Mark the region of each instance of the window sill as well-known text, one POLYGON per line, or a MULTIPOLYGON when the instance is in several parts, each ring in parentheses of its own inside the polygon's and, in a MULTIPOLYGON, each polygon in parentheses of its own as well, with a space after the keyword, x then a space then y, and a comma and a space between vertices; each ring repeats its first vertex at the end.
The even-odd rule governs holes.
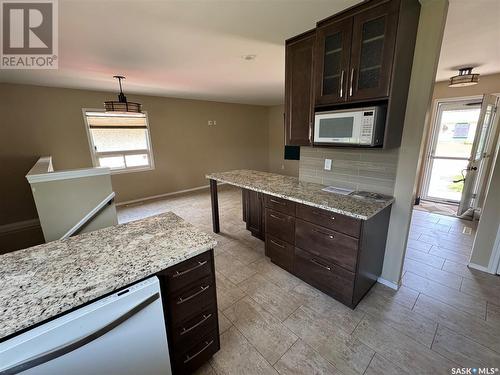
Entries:
POLYGON ((154 166, 149 166, 147 167, 128 168, 122 169, 110 169, 110 171, 111 175, 116 174, 124 174, 129 173, 140 172, 151 171, 155 169, 154 166))

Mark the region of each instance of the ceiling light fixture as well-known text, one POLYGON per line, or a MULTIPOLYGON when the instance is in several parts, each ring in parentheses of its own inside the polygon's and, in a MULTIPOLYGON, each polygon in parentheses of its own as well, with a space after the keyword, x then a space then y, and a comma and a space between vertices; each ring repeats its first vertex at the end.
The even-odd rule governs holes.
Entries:
POLYGON ((118 101, 105 101, 104 105, 106 112, 134 113, 142 113, 141 110, 142 104, 133 102, 128 102, 126 97, 123 92, 122 85, 121 81, 126 77, 118 75, 112 77, 117 79, 119 83, 120 92, 118 96, 118 101))
POLYGON ((478 83, 479 79, 479 74, 473 74, 472 71, 473 67, 466 67, 464 68, 460 68, 459 70, 459 74, 450 78, 449 85, 449 87, 461 87, 474 85, 478 83))
POLYGON ((247 61, 250 61, 255 60, 255 59, 257 55, 253 54, 249 54, 247 55, 243 55, 242 58, 243 59, 247 61))

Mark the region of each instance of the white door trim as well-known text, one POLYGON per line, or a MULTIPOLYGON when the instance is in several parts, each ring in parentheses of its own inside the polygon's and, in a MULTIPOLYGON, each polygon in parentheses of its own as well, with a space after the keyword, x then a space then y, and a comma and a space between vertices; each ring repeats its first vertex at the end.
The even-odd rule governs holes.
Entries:
POLYGON ((492 251, 492 253, 488 266, 488 272, 491 273, 496 274, 500 274, 500 226, 499 224, 496 237, 492 251))

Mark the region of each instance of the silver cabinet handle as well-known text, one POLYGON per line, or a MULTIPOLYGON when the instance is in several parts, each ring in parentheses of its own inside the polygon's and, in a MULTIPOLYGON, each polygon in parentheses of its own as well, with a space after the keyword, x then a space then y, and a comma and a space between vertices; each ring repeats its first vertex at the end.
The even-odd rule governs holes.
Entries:
POLYGON ((335 220, 335 217, 329 215, 316 210, 313 210, 312 213, 319 216, 328 217, 332 220, 335 220))
POLYGON ((334 239, 334 236, 328 233, 321 231, 322 230, 313 229, 313 232, 315 232, 322 235, 329 237, 330 239, 334 239))
POLYGON ((195 293, 185 298, 181 297, 178 298, 177 303, 179 305, 188 301, 192 299, 209 289, 210 285, 206 285, 205 287, 202 286, 199 291, 195 292, 195 293))
POLYGON ((344 75, 344 70, 341 71, 340 86, 339 95, 341 99, 343 96, 343 91, 344 75))
POLYGON ((313 258, 311 258, 310 261, 315 264, 329 271, 331 271, 331 267, 325 265, 313 258))
POLYGON ((352 68, 351 71, 350 79, 350 83, 349 96, 352 96, 353 94, 353 84, 354 74, 355 68, 352 68))
POLYGON ((123 323, 155 301, 160 298, 159 293, 155 293, 138 304, 111 322, 85 336, 37 356, 31 357, 24 361, 14 365, 0 372, 1 375, 7 375, 16 374, 38 366, 62 356, 80 348, 86 345, 104 335, 123 323))
POLYGON ((281 205, 282 205, 286 206, 286 202, 281 202, 271 198, 270 201, 271 202, 281 205))
POLYGON ((178 271, 174 274, 171 276, 174 278, 176 278, 186 274, 199 268, 207 264, 207 261, 202 261, 204 262, 198 262, 198 264, 193 267, 190 268, 180 272, 178 271))
POLYGON ((269 240, 272 241, 270 242, 277 246, 284 249, 286 247, 282 245, 273 240, 269 240))
POLYGON ((211 342, 205 341, 206 345, 199 351, 191 356, 187 355, 186 354, 186 358, 184 361, 185 364, 189 362, 193 359, 195 358, 203 352, 209 347, 213 344, 214 341, 213 340, 209 341, 211 342))
POLYGON ((270 214, 270 218, 271 217, 278 220, 283 221, 286 219, 282 218, 281 218, 273 214, 270 214))
POLYGON ((192 326, 188 328, 183 327, 181 332, 180 334, 181 336, 191 331, 199 326, 212 317, 212 315, 211 313, 207 315, 203 314, 203 316, 201 320, 192 326))

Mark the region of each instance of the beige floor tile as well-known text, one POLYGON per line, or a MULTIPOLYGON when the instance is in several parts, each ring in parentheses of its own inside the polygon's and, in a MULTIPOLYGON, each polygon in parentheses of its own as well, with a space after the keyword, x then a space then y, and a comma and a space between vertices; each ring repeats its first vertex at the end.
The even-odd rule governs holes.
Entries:
POLYGON ((224 313, 228 318, 269 363, 274 364, 293 344, 297 340, 297 336, 282 324, 280 320, 276 318, 249 297, 245 297, 229 308, 224 313))
POLYGON ((378 320, 368 315, 361 322, 354 332, 354 336, 372 348, 375 348, 381 355, 410 373, 428 374, 450 374, 450 370, 455 364, 436 353, 432 351, 408 336, 401 333, 378 320))
POLYGON ((322 315, 307 307, 302 306, 289 317, 284 323, 285 325, 320 354, 324 358, 330 362, 344 374, 352 374, 363 373, 366 369, 371 359, 374 354, 373 350, 369 348, 351 335, 335 324, 335 320, 326 318, 322 315))
POLYGON ((303 341, 299 339, 283 356, 274 366, 279 373, 285 375, 306 375, 310 374, 319 375, 342 374, 336 368, 322 357, 303 341))
POLYGON ((371 362, 364 375, 403 375, 408 373, 388 360, 382 356, 380 354, 376 353, 371 362))
POLYGON ((406 253, 406 259, 409 259, 423 263, 438 269, 442 268, 445 262, 445 259, 431 254, 410 248, 407 248, 406 253))
POLYGON ((404 269, 418 275, 446 286, 454 289, 459 290, 462 281, 462 277, 455 274, 440 270, 436 268, 418 261, 410 259, 406 259, 404 263, 404 269))
POLYGON ((258 269, 258 273, 275 284, 281 288, 285 290, 291 290, 295 288, 298 284, 302 283, 302 281, 288 272, 284 270, 270 261, 269 258, 265 258, 255 263, 255 267, 258 269))
POLYGON ((445 249, 441 247, 435 246, 434 246, 430 249, 429 254, 439 256, 448 260, 450 260, 454 262, 463 264, 467 265, 469 262, 470 256, 459 253, 445 249))
POLYGON ((225 276, 219 272, 216 272, 216 278, 217 300, 218 308, 223 311, 224 310, 245 296, 244 292, 237 286, 232 282, 225 276))
POLYGON ((442 269, 445 271, 450 272, 469 279, 483 278, 487 279, 492 280, 498 277, 484 272, 469 268, 466 264, 458 263, 454 262, 450 260, 446 260, 444 264, 442 269))
POLYGON ((407 308, 392 300, 386 299, 376 292, 372 292, 367 295, 359 304, 356 308, 369 314, 376 320, 382 321, 386 324, 411 337, 415 340, 430 348, 437 328, 437 323, 407 308))
POLYGON ((487 303, 487 321, 493 324, 496 324, 500 326, 500 305, 495 305, 491 303, 487 303))
POLYGON ((234 326, 220 336, 221 346, 220 351, 215 354, 211 360, 211 364, 215 370, 217 374, 232 375, 243 375, 270 374, 277 375, 276 371, 248 341, 244 337, 234 326))
POLYGON ((406 287, 403 284, 397 291, 382 284, 377 283, 372 287, 372 291, 382 295, 384 297, 400 304, 410 309, 412 309, 417 299, 419 292, 406 287))
POLYGON ((219 334, 221 334, 228 330, 232 325, 231 321, 225 316, 223 312, 219 310, 218 312, 219 324, 219 334))
POLYGON ((195 372, 194 371, 194 375, 217 375, 209 362, 207 362, 195 372))
POLYGON ((415 274, 411 272, 407 272, 403 278, 403 284, 408 287, 418 291, 456 308, 462 311, 470 314, 480 319, 484 319, 486 312, 486 300, 465 294, 455 289, 450 288, 415 274))
POLYGON ((425 234, 424 238, 419 239, 425 242, 429 238, 427 237, 432 237, 436 245, 439 245, 440 241, 444 241, 445 245, 454 245, 454 244, 471 246, 474 240, 474 236, 456 232, 448 233, 441 232, 441 231, 430 230, 423 234, 425 234))
POLYGON ((293 294, 282 289, 259 274, 257 274, 241 283, 240 288, 254 300, 259 303, 262 307, 281 321, 283 321, 302 304, 302 300, 293 294))
POLYGON ((232 282, 235 284, 238 284, 247 279, 253 275, 257 273, 257 269, 250 264, 246 265, 238 260, 232 255, 227 253, 215 255, 215 268, 217 272, 219 272, 225 276, 232 282))
POLYGON ((431 249, 432 245, 427 243, 422 242, 419 240, 415 240, 409 239, 407 243, 407 247, 422 251, 427 252, 431 249))
POLYGON ((452 330, 476 341, 493 350, 500 352, 500 326, 486 322, 485 320, 477 319, 472 316, 457 309, 450 308, 450 306, 431 297, 421 294, 418 299, 413 310, 430 318, 452 330))
POLYGON ((228 245, 224 247, 224 252, 231 254, 234 258, 238 260, 245 265, 252 263, 259 260, 264 259, 264 254, 250 247, 237 242, 238 241, 234 241, 228 245))
POLYGON ((443 248, 444 249, 465 255, 469 255, 471 251, 472 247, 472 243, 464 243, 460 240, 454 241, 433 236, 424 234, 422 234, 418 241, 424 243, 443 248))
POLYGON ((461 287, 461 291, 470 295, 478 297, 483 298, 493 303, 500 304, 500 278, 496 277, 495 279, 490 280, 486 280, 481 278, 471 279, 464 279, 461 287))
POLYGON ((412 220, 411 225, 413 227, 415 227, 415 229, 423 231, 423 232, 431 230, 436 231, 447 233, 449 232, 450 228, 450 226, 441 224, 433 223, 427 222, 429 221, 414 219, 416 220, 412 220))
POLYGON ((460 335, 445 327, 440 325, 438 329, 432 349, 447 358, 453 361, 463 367, 489 367, 487 368, 497 367, 500 363, 500 354, 495 352, 480 344, 462 335, 460 335))

